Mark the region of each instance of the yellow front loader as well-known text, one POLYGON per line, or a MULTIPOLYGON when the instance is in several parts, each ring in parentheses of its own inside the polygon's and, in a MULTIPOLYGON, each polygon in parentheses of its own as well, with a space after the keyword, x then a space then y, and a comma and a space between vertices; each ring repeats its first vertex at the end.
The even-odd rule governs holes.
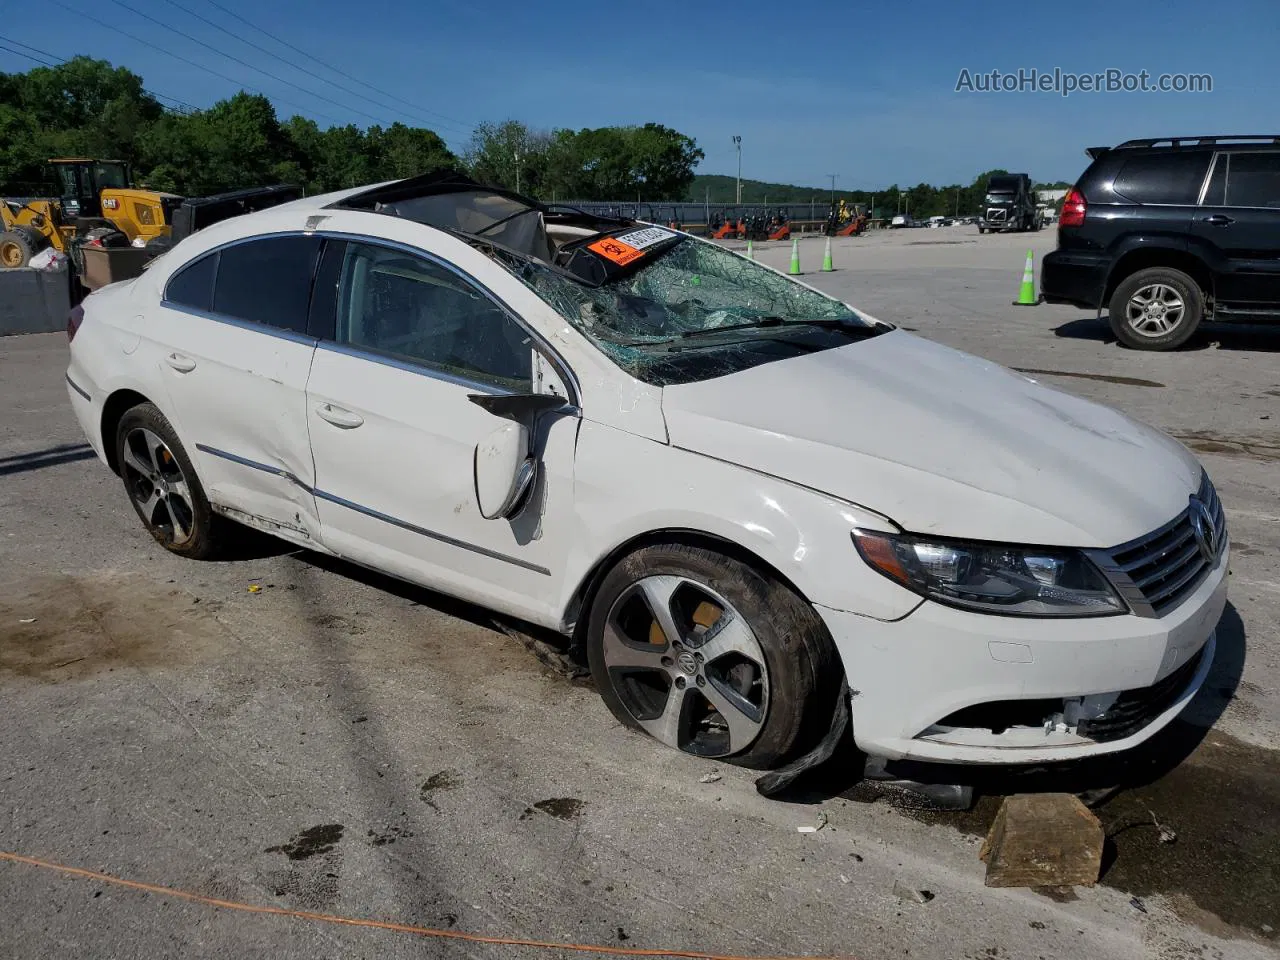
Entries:
POLYGON ((68 254, 73 240, 96 229, 122 233, 129 246, 142 247, 171 234, 172 216, 182 202, 182 198, 171 194, 133 188, 128 164, 123 162, 82 158, 60 158, 49 161, 57 173, 60 195, 55 199, 5 199, 0 202, 0 268, 24 267, 36 253, 48 246, 68 254))

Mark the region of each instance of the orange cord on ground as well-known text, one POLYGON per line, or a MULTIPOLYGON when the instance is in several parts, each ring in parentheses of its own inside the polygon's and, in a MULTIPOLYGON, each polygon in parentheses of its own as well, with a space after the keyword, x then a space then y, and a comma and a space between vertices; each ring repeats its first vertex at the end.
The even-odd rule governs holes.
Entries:
POLYGON ((459 940, 476 943, 549 949, 630 957, 671 957, 692 960, 821 960, 813 957, 774 957, 725 955, 694 951, 632 948, 608 945, 593 945, 552 942, 486 935, 397 923, 231 901, 156 884, 130 880, 94 871, 47 861, 6 851, 0 851, 0 860, 41 868, 63 874, 153 894, 181 899, 205 905, 249 913, 279 916, 316 922, 384 930, 434 938, 459 940))

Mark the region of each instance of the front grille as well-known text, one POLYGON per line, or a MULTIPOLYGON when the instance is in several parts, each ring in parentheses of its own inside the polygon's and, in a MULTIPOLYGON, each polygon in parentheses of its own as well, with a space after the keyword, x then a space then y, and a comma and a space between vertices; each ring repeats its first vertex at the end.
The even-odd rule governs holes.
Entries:
POLYGON ((1152 686, 1122 692, 1112 706, 1100 717, 1080 721, 1077 730, 1079 734, 1098 742, 1108 742, 1126 738, 1138 732, 1171 706, 1191 683, 1211 645, 1207 644, 1183 665, 1152 686))
POLYGON ((1225 518, 1221 502, 1206 474, 1195 499, 1205 506, 1210 523, 1202 529, 1204 540, 1197 534, 1198 506, 1193 502, 1174 519, 1149 534, 1107 551, 1097 551, 1093 556, 1137 615, 1157 618, 1172 610, 1199 586, 1219 556, 1226 541, 1225 518))
POLYGON ((1007 217, 1007 210, 1000 208, 988 208, 986 219, 989 221, 1005 221, 1007 217))

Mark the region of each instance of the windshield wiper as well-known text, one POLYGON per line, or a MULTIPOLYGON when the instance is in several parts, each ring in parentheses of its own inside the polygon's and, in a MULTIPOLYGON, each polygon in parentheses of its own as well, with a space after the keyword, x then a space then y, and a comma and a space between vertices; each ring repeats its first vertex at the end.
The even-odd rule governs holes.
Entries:
POLYGON ((748 322, 684 331, 679 334, 680 339, 698 338, 729 331, 786 326, 808 326, 854 333, 870 332, 876 328, 859 323, 829 318, 807 319, 796 319, 777 316, 767 316, 748 322))
POLYGON ((676 335, 644 340, 610 341, 621 346, 637 347, 666 345, 689 339, 702 338, 721 333, 774 328, 786 326, 807 326, 840 331, 852 336, 873 336, 887 329, 878 325, 867 325, 862 323, 826 318, 804 320, 772 316, 767 316, 748 322, 682 331, 676 335))

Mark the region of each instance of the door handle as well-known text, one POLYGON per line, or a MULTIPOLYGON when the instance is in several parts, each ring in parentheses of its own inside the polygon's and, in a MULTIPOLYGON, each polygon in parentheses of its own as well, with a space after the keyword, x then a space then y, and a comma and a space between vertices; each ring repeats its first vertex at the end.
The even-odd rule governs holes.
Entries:
POLYGON ((171 353, 164 358, 168 364, 177 371, 182 373, 186 373, 194 370, 197 365, 195 361, 188 357, 175 353, 171 353))
POLYGON ((316 414, 333 425, 346 429, 351 429, 361 426, 364 422, 363 417, 351 411, 326 403, 316 405, 316 414))
POLYGON ((1235 222, 1234 218, 1221 214, 1216 214, 1201 218, 1202 222, 1215 226, 1225 226, 1235 222))

